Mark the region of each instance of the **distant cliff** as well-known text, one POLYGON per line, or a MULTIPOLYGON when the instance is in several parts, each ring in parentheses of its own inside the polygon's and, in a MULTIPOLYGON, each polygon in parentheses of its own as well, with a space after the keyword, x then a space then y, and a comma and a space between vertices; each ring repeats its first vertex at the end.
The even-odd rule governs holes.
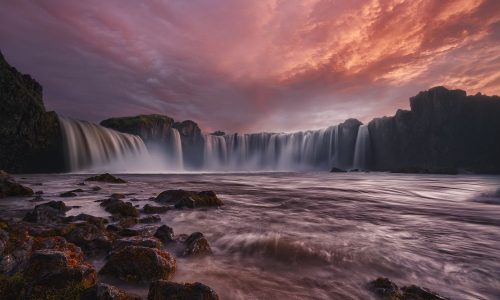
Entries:
POLYGON ((190 167, 197 167, 201 166, 203 157, 199 156, 203 151, 203 136, 199 127, 195 122, 188 120, 180 122, 175 122, 171 117, 155 114, 150 115, 143 115, 128 117, 111 118, 102 121, 100 125, 122 132, 140 136, 149 146, 157 146, 168 142, 172 137, 171 129, 176 129, 179 133, 181 138, 184 160, 190 167))
POLYGON ((60 129, 57 115, 53 112, 46 112, 42 97, 42 86, 29 76, 22 74, 8 64, 0 52, 0 168, 12 172, 43 172, 62 171, 64 167, 60 129))
POLYGON ((435 87, 427 91, 421 92, 410 99, 410 111, 398 110, 395 116, 375 119, 368 123, 372 153, 371 169, 416 172, 420 170, 461 169, 481 173, 500 173, 500 98, 496 96, 486 96, 479 94, 469 97, 463 90, 449 90, 443 87, 435 87))

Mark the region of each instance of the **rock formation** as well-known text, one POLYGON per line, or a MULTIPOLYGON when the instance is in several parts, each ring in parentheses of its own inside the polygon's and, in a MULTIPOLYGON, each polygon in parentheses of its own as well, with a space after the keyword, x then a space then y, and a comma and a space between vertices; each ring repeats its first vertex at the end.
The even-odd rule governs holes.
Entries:
POLYGON ((46 112, 42 98, 42 86, 28 75, 22 74, 8 64, 0 52, 0 168, 10 172, 48 172, 61 171, 64 167, 60 128, 57 116, 54 112, 46 112))

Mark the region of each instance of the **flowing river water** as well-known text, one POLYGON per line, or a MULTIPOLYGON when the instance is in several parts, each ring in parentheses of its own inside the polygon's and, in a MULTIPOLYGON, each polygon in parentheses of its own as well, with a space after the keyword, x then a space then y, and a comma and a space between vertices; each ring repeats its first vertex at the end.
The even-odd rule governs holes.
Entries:
MULTIPOLYGON (((76 206, 66 214, 74 215, 84 212, 93 215, 107 217, 108 213, 94 201, 107 198, 111 193, 130 193, 126 199, 138 199, 133 203, 142 206, 150 202, 149 198, 166 189, 214 190, 226 204, 218 209, 173 210, 161 215, 162 222, 173 228, 176 234, 200 231, 205 234, 214 252, 213 256, 200 259, 178 258, 176 275, 173 280, 180 282, 202 282, 215 289, 222 299, 370 299, 374 296, 366 289, 366 283, 380 276, 389 277, 400 286, 414 284, 428 288, 453 299, 497 299, 500 295, 500 177, 472 175, 421 175, 374 173, 344 173, 311 172, 307 173, 243 173, 120 175, 128 184, 93 184, 79 185, 87 176, 82 174, 38 175, 23 175, 20 182, 42 192, 44 200, 63 200, 67 205, 76 206), (85 191, 73 198, 59 198, 60 192, 81 188, 85 191), (99 185, 103 190, 91 192, 91 186, 99 185)), ((28 198, 9 198, 0 200, 0 217, 21 217, 35 205, 28 198)), ((143 295, 147 294, 147 286, 121 286, 143 295)), ((102 261, 96 260, 97 267, 102 266, 102 261)))

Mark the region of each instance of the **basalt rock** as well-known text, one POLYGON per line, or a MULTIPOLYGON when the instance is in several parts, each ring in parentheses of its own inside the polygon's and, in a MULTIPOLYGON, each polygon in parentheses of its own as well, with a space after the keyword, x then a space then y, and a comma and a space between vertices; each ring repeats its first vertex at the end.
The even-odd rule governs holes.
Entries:
POLYGON ((120 178, 114 176, 108 173, 103 174, 99 175, 98 175, 87 178, 85 181, 93 181, 102 182, 119 184, 126 183, 126 181, 120 178))
POLYGON ((209 244, 207 240, 201 232, 195 232, 190 235, 185 241, 186 248, 182 251, 182 256, 194 256, 199 257, 213 254, 209 244))
POLYGON ((143 224, 156 223, 160 222, 161 220, 160 216, 156 215, 153 215, 145 217, 138 219, 139 223, 143 224))
POLYGON ((157 238, 164 243, 174 242, 174 233, 172 228, 166 225, 161 225, 156 231, 154 235, 157 238))
POLYGON ((31 196, 34 194, 32 189, 24 186, 16 182, 14 178, 4 171, 0 169, 0 198, 11 196, 31 196))
POLYGON ((9 65, 0 52, 0 168, 10 172, 20 173, 39 172, 59 172, 64 170, 64 165, 61 132, 57 115, 53 112, 46 112, 42 97, 42 86, 28 75, 22 74, 15 68, 9 65))
POLYGON ((450 299, 440 296, 440 295, 425 288, 423 288, 413 285, 406 287, 399 288, 396 284, 387 278, 378 278, 368 284, 368 289, 375 294, 379 298, 385 300, 448 300, 450 299))
POLYGON ((36 205, 32 212, 28 212, 24 218, 24 221, 35 223, 43 223, 45 224, 62 221, 62 220, 66 212, 72 208, 67 207, 64 202, 60 201, 52 201, 45 203, 36 205))
POLYGON ((128 246, 140 246, 144 247, 160 249, 161 245, 160 241, 156 238, 150 237, 142 237, 134 236, 136 237, 132 237, 122 238, 115 241, 113 247, 115 250, 119 250, 124 248, 128 246))
POLYGON ((143 212, 147 214, 152 214, 163 213, 169 210, 170 208, 167 206, 155 206, 148 204, 146 204, 143 208, 143 212))
POLYGON ((149 282, 153 280, 163 279, 167 280, 173 276, 176 268, 176 262, 174 257, 170 254, 168 252, 152 248, 139 246, 127 246, 121 250, 114 252, 109 256, 108 260, 104 266, 100 271, 99 274, 111 276, 118 278, 125 281, 136 282, 149 282))
POLYGON ((138 217, 139 213, 137 209, 131 204, 118 199, 110 198, 100 203, 100 207, 101 206, 105 207, 105 210, 110 213, 114 215, 118 215, 124 217, 138 217))
POLYGON ((141 300, 141 297, 133 294, 128 293, 114 286, 109 285, 104 283, 99 283, 89 289, 85 290, 82 294, 80 300, 141 300))
POLYGON ((410 98, 410 111, 398 110, 394 116, 375 119, 368 123, 373 161, 370 169, 383 170, 414 170, 420 173, 420 170, 454 170, 461 169, 473 171, 479 173, 500 173, 500 139, 494 137, 500 136, 500 100, 499 96, 467 95, 463 90, 449 90, 443 87, 435 87, 410 98))
POLYGON ((171 133, 171 129, 174 121, 171 117, 155 114, 150 115, 142 115, 131 117, 126 117, 112 118, 101 121, 100 125, 113 129, 117 131, 140 136, 142 140, 148 143, 152 142, 156 143, 161 142, 166 142, 171 133))
POLYGON ((149 290, 148 296, 147 300, 166 300, 189 299, 216 300, 220 299, 217 294, 214 290, 207 286, 201 283, 196 282, 194 283, 184 283, 184 284, 166 281, 164 280, 159 280, 151 283, 149 290))
POLYGON ((223 205, 223 203, 216 195, 213 191, 208 191, 196 192, 181 190, 168 190, 159 194, 155 199, 155 201, 164 204, 173 204, 177 208, 182 208, 186 207, 189 208, 208 207, 213 206, 217 207, 223 205))

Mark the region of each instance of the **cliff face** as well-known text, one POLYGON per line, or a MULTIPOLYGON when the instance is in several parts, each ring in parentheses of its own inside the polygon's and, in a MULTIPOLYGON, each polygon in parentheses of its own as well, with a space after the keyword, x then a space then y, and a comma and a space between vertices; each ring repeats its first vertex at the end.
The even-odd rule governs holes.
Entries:
POLYGON ((410 99, 410 111, 399 110, 395 116, 375 119, 369 123, 369 128, 373 153, 372 169, 391 170, 403 168, 425 168, 429 169, 452 168, 460 168, 482 173, 500 173, 500 98, 496 96, 491 97, 482 95, 467 96, 463 90, 449 90, 443 87, 436 87, 421 93, 410 99))
POLYGON ((359 127, 362 123, 356 119, 349 119, 338 125, 339 135, 339 139, 340 144, 338 146, 339 152, 338 167, 343 168, 350 168, 353 162, 356 143, 357 136, 359 127))
POLYGON ((22 74, 8 64, 0 52, 0 168, 12 172, 45 172, 62 171, 64 167, 62 149, 60 128, 57 116, 54 112, 46 112, 44 106, 42 98, 42 86, 29 76, 22 74))
MULTIPOLYGON (((167 116, 152 114, 154 115, 143 115, 132 117, 109 118, 99 123, 103 126, 122 132, 140 136, 148 146, 160 146, 165 143, 168 143, 173 138, 171 128, 178 130, 181 140, 183 151, 184 160, 188 165, 188 167, 194 167, 201 166, 204 158, 199 154, 203 152, 203 148, 204 142, 200 127, 195 122, 188 120, 181 122, 176 122, 171 118, 167 116)), ((163 150, 168 151, 165 148, 163 150)))
POLYGON ((128 117, 112 118, 104 120, 100 123, 100 125, 122 132, 140 136, 144 142, 148 143, 168 140, 171 134, 171 130, 174 120, 167 116, 154 114, 152 115, 141 115, 133 117, 128 117))

